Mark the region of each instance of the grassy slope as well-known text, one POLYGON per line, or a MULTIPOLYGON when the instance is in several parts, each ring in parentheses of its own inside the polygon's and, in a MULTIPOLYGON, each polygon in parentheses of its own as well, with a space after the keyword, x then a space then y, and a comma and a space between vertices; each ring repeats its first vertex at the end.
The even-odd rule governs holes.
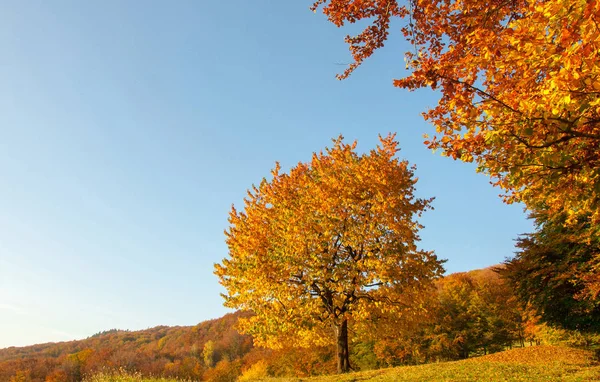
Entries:
POLYGON ((132 376, 120 375, 97 375, 90 379, 86 379, 85 382, 181 382, 175 379, 159 378, 148 378, 132 376))
POLYGON ((348 374, 343 376, 328 376, 298 379, 275 379, 270 381, 309 381, 313 382, 354 381, 366 382, 385 381, 484 381, 488 382, 501 381, 600 381, 600 365, 592 361, 592 354, 586 351, 570 348, 551 346, 534 346, 536 347, 521 348, 462 361, 393 368, 348 374))

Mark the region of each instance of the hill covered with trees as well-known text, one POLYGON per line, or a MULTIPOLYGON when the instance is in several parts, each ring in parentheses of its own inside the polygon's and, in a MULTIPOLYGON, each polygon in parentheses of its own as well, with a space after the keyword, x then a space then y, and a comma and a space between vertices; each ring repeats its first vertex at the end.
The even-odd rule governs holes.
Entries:
MULTIPOLYGON (((97 373, 118 370, 145 375, 197 380, 233 380, 243 374, 266 376, 308 376, 336 372, 335 345, 300 349, 286 348, 271 350, 253 346, 252 337, 241 334, 235 329, 238 319, 249 315, 237 312, 193 326, 181 327, 161 326, 140 331, 108 330, 79 341, 43 344, 19 348, 14 347, 0 350, 0 381, 78 381, 97 373)), ((429 296, 425 307, 428 313, 418 322, 407 325, 401 321, 380 321, 371 326, 363 325, 355 330, 350 348, 350 364, 353 370, 366 370, 389 366, 421 364, 431 362, 457 360, 492 353, 516 346, 557 338, 561 333, 537 324, 537 317, 519 307, 513 294, 501 277, 492 268, 452 274, 437 280, 433 293, 429 296)))

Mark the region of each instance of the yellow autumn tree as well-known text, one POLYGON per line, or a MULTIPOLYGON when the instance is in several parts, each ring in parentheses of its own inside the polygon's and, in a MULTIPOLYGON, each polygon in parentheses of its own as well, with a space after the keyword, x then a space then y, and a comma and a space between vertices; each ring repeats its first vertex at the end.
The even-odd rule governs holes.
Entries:
POLYGON ((350 370, 348 330, 354 323, 369 319, 372 314, 392 314, 409 318, 414 317, 422 310, 422 293, 443 271, 441 263, 434 254, 417 248, 419 224, 416 218, 430 206, 431 199, 419 199, 414 196, 416 177, 408 162, 397 158, 398 144, 391 135, 384 138, 376 149, 361 155, 356 153, 356 142, 346 145, 341 137, 335 140, 333 147, 317 154, 307 163, 300 163, 287 173, 282 173, 278 163, 272 171, 272 180, 264 180, 249 191, 242 212, 232 207, 226 232, 229 256, 215 266, 215 272, 226 291, 225 306, 253 312, 253 316, 240 320, 240 330, 253 335, 256 344, 272 348, 337 344, 338 373, 350 370))

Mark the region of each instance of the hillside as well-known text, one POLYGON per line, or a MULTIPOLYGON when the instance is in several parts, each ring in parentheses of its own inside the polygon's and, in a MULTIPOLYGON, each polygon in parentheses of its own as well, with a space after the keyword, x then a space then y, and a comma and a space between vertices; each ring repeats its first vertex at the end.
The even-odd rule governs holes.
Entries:
POLYGON ((238 319, 247 314, 235 312, 216 319, 203 322, 195 326, 180 326, 172 327, 160 326, 140 331, 110 330, 99 333, 83 340, 0 349, 0 382, 11 380, 33 382, 79 382, 84 378, 102 372, 122 371, 146 376, 150 375, 187 380, 210 380, 229 373, 235 378, 251 365, 260 360, 267 360, 274 375, 313 375, 332 372, 335 366, 331 356, 333 348, 326 348, 274 351, 253 347, 251 337, 239 334, 235 328, 238 319))
POLYGON ((14 347, 0 350, 0 381, 7 381, 18 372, 27 373, 31 381, 57 380, 79 380, 83 375, 105 368, 121 368, 141 371, 146 374, 165 375, 186 378, 199 378, 203 371, 204 365, 203 349, 206 343, 212 340, 212 353, 206 357, 213 363, 225 358, 232 360, 240 359, 252 349, 252 341, 250 337, 239 334, 233 327, 242 313, 236 312, 217 319, 203 322, 195 326, 173 327, 161 326, 139 331, 108 330, 83 340, 57 343, 49 343, 18 348, 14 347))
MULTIPOLYGON (((79 382, 85 378, 102 372, 111 373, 116 370, 147 376, 157 376, 187 380, 232 380, 241 375, 308 377, 334 373, 336 369, 335 346, 300 349, 287 348, 276 351, 253 347, 252 337, 240 334, 234 329, 239 318, 246 314, 236 312, 195 326, 177 327, 161 326, 140 331, 108 330, 79 341, 45 344, 0 350, 0 381, 14 380, 32 382, 52 381, 79 382)), ((538 337, 543 331, 534 322, 522 322, 523 314, 515 303, 511 291, 490 268, 449 275, 440 279, 429 297, 428 314, 412 325, 404 327, 401 321, 381 321, 375 326, 355 327, 350 353, 351 365, 357 370, 371 370, 404 365, 437 364, 442 361, 454 361, 502 351, 507 348, 538 342, 538 337)))

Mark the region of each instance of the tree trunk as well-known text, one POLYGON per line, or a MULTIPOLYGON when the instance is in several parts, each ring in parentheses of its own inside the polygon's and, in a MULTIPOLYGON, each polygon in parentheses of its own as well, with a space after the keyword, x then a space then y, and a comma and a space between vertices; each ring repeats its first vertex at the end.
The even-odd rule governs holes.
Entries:
POLYGON ((465 346, 463 346, 460 352, 460 355, 461 359, 468 359, 469 355, 469 351, 467 347, 465 346))
POLYGON ((348 326, 347 321, 345 318, 340 325, 336 325, 337 347, 337 372, 341 374, 342 373, 346 373, 350 371, 349 351, 348 340, 348 326))

